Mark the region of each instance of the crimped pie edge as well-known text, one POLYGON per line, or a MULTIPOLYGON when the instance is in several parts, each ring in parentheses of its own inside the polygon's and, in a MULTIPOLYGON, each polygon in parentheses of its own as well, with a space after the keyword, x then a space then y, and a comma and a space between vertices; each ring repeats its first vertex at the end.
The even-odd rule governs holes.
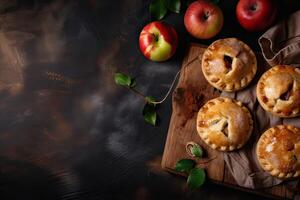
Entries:
POLYGON ((296 132, 300 132, 300 128, 299 130, 297 127, 290 125, 278 125, 274 127, 272 127, 270 128, 263 133, 259 139, 256 146, 256 153, 257 159, 260 165, 263 169, 263 170, 267 172, 273 176, 278 178, 283 179, 295 178, 300 176, 300 170, 298 170, 293 173, 287 173, 281 172, 270 164, 267 160, 263 158, 258 149, 261 143, 264 139, 268 135, 274 132, 276 128, 282 129, 285 128, 291 131, 296 132))
POLYGON ((238 91, 243 89, 249 85, 253 79, 257 71, 257 60, 255 55, 251 48, 245 43, 241 41, 236 38, 223 38, 225 39, 220 39, 213 42, 204 52, 202 57, 202 61, 201 66, 203 74, 207 81, 214 87, 222 91, 233 92, 238 91), (226 88, 227 84, 225 82, 221 81, 216 81, 219 83, 218 84, 212 81, 210 77, 207 74, 205 68, 207 64, 204 61, 207 56, 206 57, 207 54, 212 52, 211 48, 215 47, 213 46, 216 46, 214 45, 224 40, 233 40, 237 42, 247 50, 251 56, 253 60, 253 68, 250 74, 249 74, 240 81, 240 83, 234 83, 233 82, 234 86, 233 88, 226 88), (222 85, 225 85, 223 88, 222 85))
POLYGON ((238 149, 239 149, 244 146, 245 143, 247 142, 251 135, 253 128, 253 120, 251 115, 249 111, 241 102, 234 99, 223 97, 219 97, 210 100, 204 104, 205 105, 201 107, 198 113, 196 121, 196 126, 198 134, 200 137, 207 145, 216 150, 223 151, 232 151, 238 149), (210 138, 204 138, 201 134, 202 130, 201 132, 198 127, 198 123, 201 111, 202 112, 207 112, 202 110, 207 110, 210 108, 209 107, 213 106, 219 103, 223 103, 224 102, 228 102, 233 103, 237 105, 242 108, 242 110, 246 112, 248 116, 250 121, 249 122, 250 124, 249 129, 247 133, 247 138, 246 138, 244 143, 236 145, 224 146, 219 146, 213 143, 208 139, 210 138))
POLYGON ((285 115, 283 112, 279 113, 273 111, 273 107, 275 106, 269 105, 263 102, 263 99, 265 95, 263 93, 263 82, 272 74, 276 71, 279 70, 284 67, 285 68, 293 68, 293 69, 295 72, 300 74, 300 70, 297 68, 293 67, 289 65, 277 65, 271 68, 262 75, 257 84, 256 90, 257 98, 259 102, 259 103, 263 108, 265 110, 268 112, 269 112, 276 116, 284 118, 291 118, 296 117, 300 115, 300 110, 296 113, 289 115, 285 115))

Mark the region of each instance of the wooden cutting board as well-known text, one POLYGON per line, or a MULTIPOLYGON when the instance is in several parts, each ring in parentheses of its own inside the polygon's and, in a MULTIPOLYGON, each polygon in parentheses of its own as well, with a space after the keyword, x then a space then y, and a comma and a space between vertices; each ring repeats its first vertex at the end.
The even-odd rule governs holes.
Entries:
MULTIPOLYGON (((292 199, 294 195, 294 192, 289 190, 283 184, 270 188, 258 190, 254 190, 238 186, 227 168, 223 159, 223 153, 209 148, 201 139, 198 135, 196 129, 196 118, 199 108, 207 101, 220 95, 219 91, 210 86, 203 76, 201 69, 201 58, 206 47, 198 44, 192 44, 189 49, 185 57, 182 65, 180 77, 176 88, 173 93, 172 100, 172 106, 173 110, 171 118, 162 161, 162 168, 176 174, 173 168, 178 160, 189 157, 185 150, 185 146, 187 142, 194 141, 201 145, 205 149, 206 155, 204 159, 198 162, 197 166, 204 167, 208 177, 212 182, 265 196, 286 199, 292 199), (206 160, 210 160, 214 158, 212 161, 203 164, 206 160)), ((257 55, 258 61, 258 66, 267 65, 260 55, 257 55)))

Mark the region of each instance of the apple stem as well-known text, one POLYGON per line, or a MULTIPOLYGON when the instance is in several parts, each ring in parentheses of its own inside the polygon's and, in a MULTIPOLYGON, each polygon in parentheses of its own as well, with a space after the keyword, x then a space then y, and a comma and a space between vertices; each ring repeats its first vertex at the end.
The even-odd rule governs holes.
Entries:
POLYGON ((209 12, 206 12, 203 17, 204 21, 206 21, 209 17, 209 12))
POLYGON ((157 42, 159 38, 158 39, 159 36, 158 35, 153 33, 154 41, 157 42))
POLYGON ((257 6, 258 5, 254 4, 250 6, 250 9, 253 11, 255 11, 257 7, 257 6))

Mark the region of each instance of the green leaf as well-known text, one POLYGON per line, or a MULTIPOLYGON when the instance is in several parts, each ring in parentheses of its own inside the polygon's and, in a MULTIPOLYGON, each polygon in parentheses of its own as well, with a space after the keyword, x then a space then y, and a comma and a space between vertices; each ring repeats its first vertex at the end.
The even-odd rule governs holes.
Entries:
POLYGON ((163 18, 167 13, 167 8, 164 2, 164 0, 153 0, 150 5, 150 11, 152 18, 157 19, 155 20, 159 20, 163 18))
POLYGON ((181 0, 165 0, 165 4, 168 9, 173 12, 178 13, 180 12, 181 6, 181 0))
POLYGON ((135 79, 131 78, 131 81, 129 87, 132 88, 136 86, 136 82, 135 79))
POLYGON ((118 85, 132 87, 132 85, 133 85, 135 81, 128 75, 121 73, 115 73, 114 76, 115 83, 118 85))
POLYGON ((180 160, 176 163, 175 168, 176 171, 181 172, 187 172, 187 173, 194 168, 195 164, 195 161, 190 159, 184 159, 180 160))
POLYGON ((154 104, 146 103, 143 109, 143 112, 144 120, 148 123, 154 126, 156 125, 157 118, 157 114, 155 109, 155 105, 154 104))
POLYGON ((191 141, 192 142, 188 142, 186 145, 186 150, 188 154, 192 157, 201 158, 203 155, 203 151, 201 146, 195 142, 191 141))
MULTIPOLYGON (((151 103, 156 101, 156 99, 152 96, 146 96, 146 98, 147 102, 151 104, 151 103)), ((154 104, 154 106, 155 106, 155 105, 154 104)))
POLYGON ((212 3, 217 4, 218 4, 220 0, 210 0, 212 3))
POLYGON ((148 123, 154 126, 156 126, 157 117, 157 113, 154 111, 152 112, 146 112, 144 115, 144 120, 148 123))
POLYGON ((198 188, 204 184, 206 176, 205 173, 204 169, 196 168, 195 168, 191 170, 188 177, 187 182, 188 187, 193 190, 198 188))
POLYGON ((202 148, 197 144, 196 144, 192 146, 191 149, 191 154, 196 157, 199 158, 201 158, 203 154, 202 148))

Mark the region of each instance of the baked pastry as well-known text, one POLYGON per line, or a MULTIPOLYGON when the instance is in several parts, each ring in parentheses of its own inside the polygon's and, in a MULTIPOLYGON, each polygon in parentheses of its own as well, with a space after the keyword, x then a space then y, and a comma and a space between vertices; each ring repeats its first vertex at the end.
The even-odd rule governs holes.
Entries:
POLYGON ((300 69, 291 66, 285 65, 279 65, 272 68, 263 74, 259 81, 257 85, 257 97, 260 104, 265 110, 271 113, 280 117, 294 117, 300 115, 300 69))
POLYGON ((253 123, 251 115, 247 108, 243 106, 241 102, 228 98, 219 97, 209 101, 199 110, 197 118, 197 130, 199 135, 211 148, 216 149, 222 151, 230 151, 241 148, 246 142, 249 138, 251 134, 253 127, 253 123))
POLYGON ((202 58, 202 70, 205 77, 210 84, 217 89, 226 91, 231 92, 240 90, 248 85, 254 77, 256 73, 257 69, 257 61, 255 55, 249 46, 235 38, 227 38, 218 40, 212 43, 205 51, 202 58))
POLYGON ((279 125, 269 129, 262 134, 257 144, 256 151, 257 157, 260 164, 262 168, 273 176, 284 179, 288 178, 297 177, 300 175, 300 129, 290 125, 279 125))

